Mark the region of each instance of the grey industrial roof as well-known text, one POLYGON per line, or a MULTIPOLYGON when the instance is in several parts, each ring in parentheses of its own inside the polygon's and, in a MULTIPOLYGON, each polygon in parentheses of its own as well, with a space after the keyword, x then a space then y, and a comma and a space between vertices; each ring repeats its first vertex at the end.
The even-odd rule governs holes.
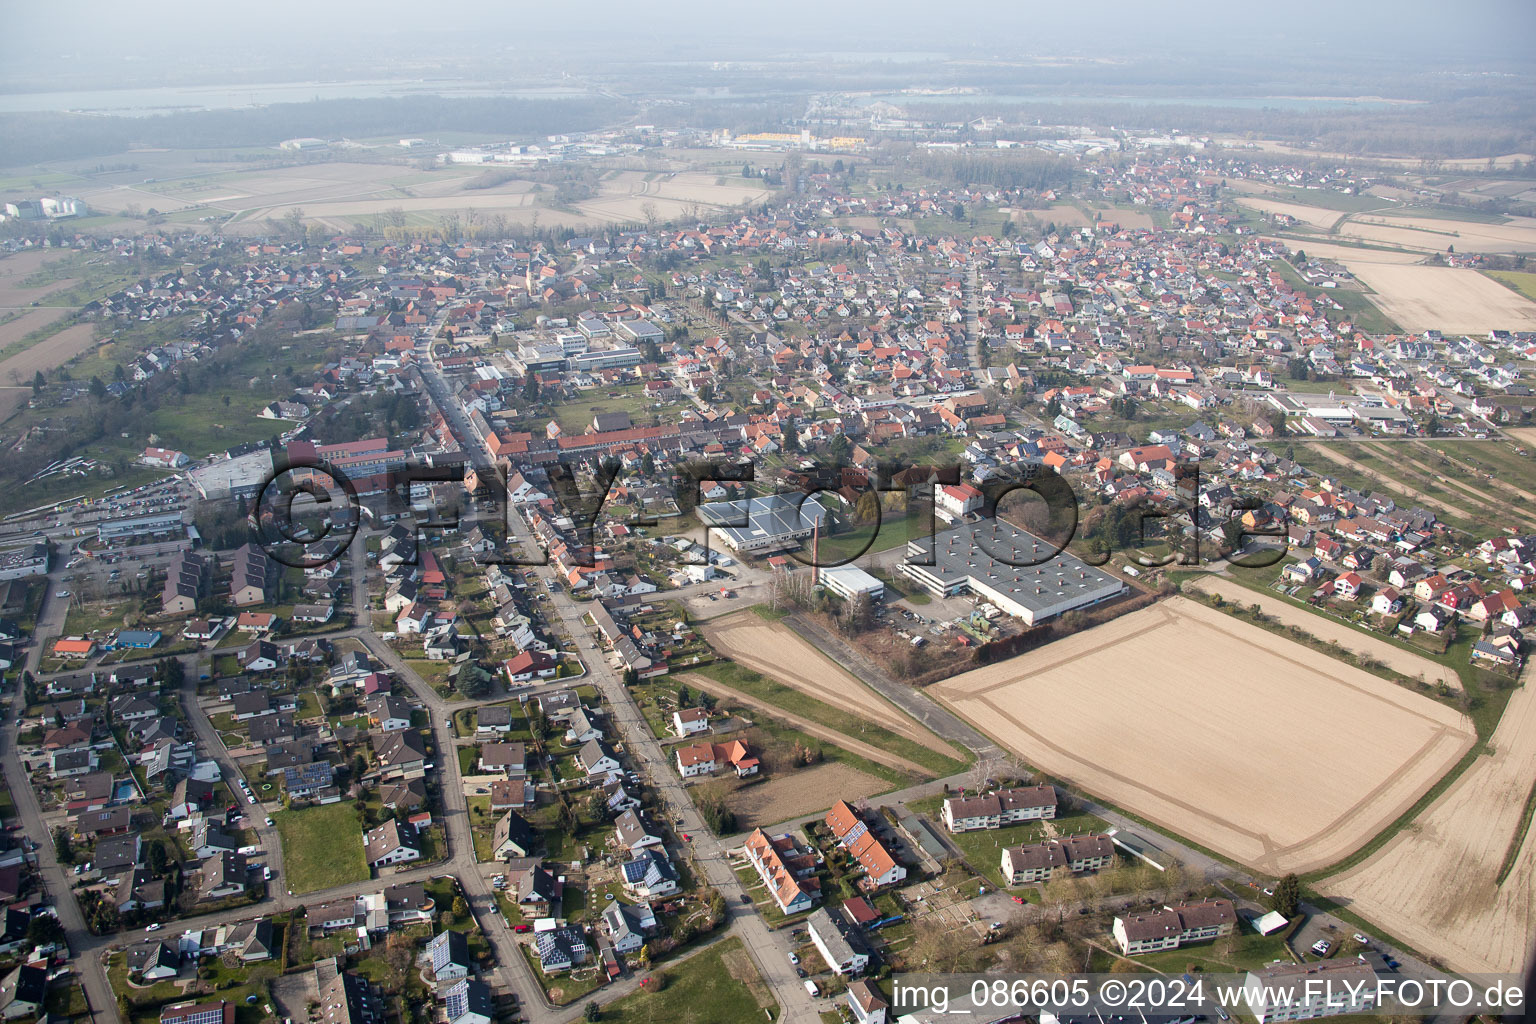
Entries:
POLYGON ((766 537, 785 538, 810 531, 826 517, 826 511, 814 495, 802 497, 798 494, 774 494, 756 498, 706 503, 697 508, 700 520, 707 526, 714 526, 733 541, 748 544, 766 537))
POLYGON ((1124 583, 1090 566, 1064 550, 1045 560, 1056 546, 996 517, 962 525, 910 543, 908 562, 948 586, 970 579, 983 584, 1003 596, 1035 611, 1056 607, 1065 597, 1104 590, 1119 591, 1124 583))

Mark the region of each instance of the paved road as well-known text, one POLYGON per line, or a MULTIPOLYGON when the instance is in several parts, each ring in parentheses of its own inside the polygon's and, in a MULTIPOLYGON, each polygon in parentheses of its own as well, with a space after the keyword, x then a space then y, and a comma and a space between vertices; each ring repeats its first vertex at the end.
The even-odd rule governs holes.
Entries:
MULTIPOLYGON (((598 687, 624 740, 624 748, 635 770, 649 777, 659 796, 666 815, 681 831, 695 837, 689 845, 700 875, 725 896, 730 928, 740 935, 780 1005, 780 1021, 796 1024, 819 1024, 819 1012, 788 960, 790 949, 783 935, 773 932, 750 906, 740 903, 745 891, 732 870, 723 844, 711 835, 670 765, 663 749, 653 736, 621 679, 603 658, 591 659, 588 679, 598 687)), ((452 400, 439 374, 430 365, 421 370, 424 384, 477 468, 494 466, 494 458, 457 403, 452 400)), ((563 588, 552 593, 552 606, 573 639, 587 636, 587 628, 581 620, 583 611, 563 588)), ((515 514, 508 524, 509 536, 530 556, 537 550, 528 527, 515 514)), ((547 567, 539 571, 547 584, 550 571, 547 567)))

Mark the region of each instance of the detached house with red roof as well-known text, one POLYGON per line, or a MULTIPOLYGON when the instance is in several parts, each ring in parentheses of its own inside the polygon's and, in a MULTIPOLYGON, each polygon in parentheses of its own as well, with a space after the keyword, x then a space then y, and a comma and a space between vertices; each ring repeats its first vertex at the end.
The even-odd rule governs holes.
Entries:
POLYGON ((677 748, 676 759, 680 774, 685 778, 714 773, 728 767, 734 769, 739 779, 756 774, 760 766, 760 760, 751 755, 746 744, 738 740, 721 744, 701 743, 677 748))

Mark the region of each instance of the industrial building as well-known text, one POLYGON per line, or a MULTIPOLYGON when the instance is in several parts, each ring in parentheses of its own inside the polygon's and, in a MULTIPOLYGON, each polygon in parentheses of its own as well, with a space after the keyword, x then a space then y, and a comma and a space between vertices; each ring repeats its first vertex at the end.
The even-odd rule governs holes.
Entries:
POLYGON ((852 600, 861 595, 866 596, 871 602, 882 600, 884 593, 884 584, 880 579, 853 565, 844 565, 818 569, 819 583, 829 592, 845 600, 852 600))
POLYGON ((992 518, 956 527, 909 543, 906 560, 899 570, 915 583, 939 598, 959 595, 968 591, 1030 626, 1114 598, 1124 592, 1127 585, 1063 551, 1041 562, 1056 547, 1000 519, 992 518))
POLYGON ((824 524, 827 512, 814 496, 774 494, 762 497, 702 504, 697 510, 700 521, 713 529, 727 545, 739 553, 765 552, 789 548, 810 537, 818 524, 824 524))

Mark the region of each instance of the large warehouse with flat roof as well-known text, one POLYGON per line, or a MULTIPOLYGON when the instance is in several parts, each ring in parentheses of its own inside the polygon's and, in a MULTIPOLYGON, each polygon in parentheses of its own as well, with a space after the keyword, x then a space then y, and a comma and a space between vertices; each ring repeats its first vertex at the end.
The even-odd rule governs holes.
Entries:
POLYGON ((994 518, 964 525, 910 543, 901 573, 937 597, 955 596, 967 590, 1030 625, 1114 598, 1127 590, 1123 582, 1092 567, 1064 551, 1039 564, 1028 564, 1044 557, 1055 547, 1003 520, 994 518))
POLYGON ((697 511, 700 522, 713 529, 729 547, 740 553, 764 552, 792 547, 811 536, 816 525, 824 521, 826 512, 816 497, 796 494, 775 494, 742 500, 715 502, 699 505, 697 511))

